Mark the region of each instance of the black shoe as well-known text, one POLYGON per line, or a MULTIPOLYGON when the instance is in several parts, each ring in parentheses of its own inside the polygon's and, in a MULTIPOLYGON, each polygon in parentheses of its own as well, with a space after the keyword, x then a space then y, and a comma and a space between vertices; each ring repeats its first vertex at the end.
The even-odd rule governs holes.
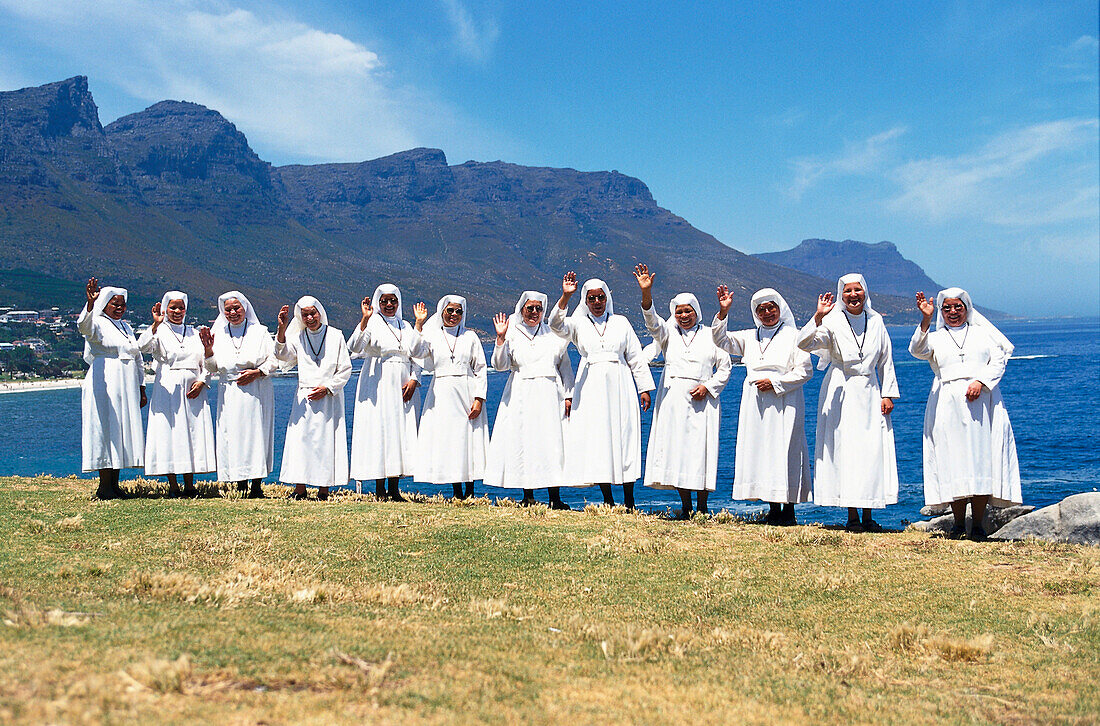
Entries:
POLYGON ((519 506, 524 507, 529 507, 534 506, 538 501, 532 497, 523 497, 519 502, 519 506))
POLYGON ((965 525, 953 525, 950 531, 947 535, 948 538, 954 540, 962 539, 966 537, 966 532, 965 525))
POLYGON ((549 502, 549 506, 551 510, 560 511, 572 511, 570 506, 561 500, 559 499, 554 499, 549 502))
POLYGON ((764 520, 764 524, 771 526, 780 526, 782 523, 782 518, 781 514, 769 511, 764 520))
POLYGON ((844 528, 849 532, 856 533, 860 533, 864 532, 864 526, 858 519, 848 520, 844 528))
POLYGON ((185 487, 182 494, 184 498, 199 498, 199 491, 193 486, 185 487))
POLYGON ((108 500, 115 499, 116 497, 112 489, 108 487, 98 487, 94 494, 94 498, 100 500, 108 500))
POLYGON ((252 484, 248 494, 248 498, 253 499, 262 499, 266 498, 262 488, 261 484, 256 483, 252 484))
POLYGON ((299 501, 308 499, 308 493, 302 491, 301 493, 292 491, 287 498, 291 500, 299 501))
POLYGON ((969 538, 973 541, 979 542, 987 540, 988 536, 983 527, 979 524, 975 523, 972 526, 969 538))
POLYGON ((876 522, 872 520, 865 520, 862 525, 863 531, 873 533, 879 533, 883 532, 882 526, 876 522))
POLYGON ((325 501, 329 499, 329 492, 324 490, 319 490, 317 496, 317 501, 325 501))

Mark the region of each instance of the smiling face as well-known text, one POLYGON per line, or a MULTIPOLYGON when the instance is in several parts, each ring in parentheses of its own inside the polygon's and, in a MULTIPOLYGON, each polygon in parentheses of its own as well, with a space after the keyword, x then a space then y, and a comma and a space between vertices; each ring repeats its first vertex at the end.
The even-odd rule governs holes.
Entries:
POLYGON ((385 317, 394 317, 397 313, 399 302, 396 294, 388 293, 380 296, 378 304, 379 310, 385 317))
POLYGON ((318 309, 314 306, 309 306, 301 308, 301 315, 303 323, 308 330, 316 332, 322 325, 321 317, 318 309))
POLYGON ((182 324, 184 318, 186 313, 186 303, 181 299, 174 299, 169 301, 165 313, 169 322, 176 325, 182 324))
POLYGON ((854 315, 862 314, 864 307, 864 303, 866 294, 861 284, 857 282, 853 282, 845 285, 842 292, 842 300, 847 311, 854 315))
POLYGON ((453 328, 459 325, 463 317, 463 307, 458 302, 450 302, 445 305, 441 315, 444 326, 448 328, 453 328))
POLYGON ((599 317, 603 315, 606 309, 607 303, 607 296, 605 291, 600 288, 593 288, 586 293, 585 302, 591 314, 595 317, 599 317))
POLYGON ((774 302, 769 301, 759 304, 755 309, 756 315, 764 326, 769 328, 777 324, 780 318, 781 312, 779 306, 774 302))
POLYGON ((531 327, 537 327, 541 322, 543 314, 543 304, 538 300, 532 299, 526 301, 521 308, 521 315, 524 323, 531 327))
POLYGON ((119 321, 126 312, 127 306, 125 297, 121 295, 114 295, 107 303, 104 308, 104 312, 107 316, 119 321))
POLYGON ((940 308, 944 317, 945 321, 949 327, 959 327, 963 325, 967 322, 967 312, 966 307, 962 300, 958 298, 945 298, 940 308))
POLYGON ((245 310, 243 306, 237 298, 229 298, 223 304, 223 308, 226 319, 231 325, 239 325, 245 320, 245 310))
POLYGON ((698 319, 696 312, 693 306, 686 304, 681 305, 677 305, 675 311, 675 318, 679 326, 685 330, 689 330, 694 327, 698 319))

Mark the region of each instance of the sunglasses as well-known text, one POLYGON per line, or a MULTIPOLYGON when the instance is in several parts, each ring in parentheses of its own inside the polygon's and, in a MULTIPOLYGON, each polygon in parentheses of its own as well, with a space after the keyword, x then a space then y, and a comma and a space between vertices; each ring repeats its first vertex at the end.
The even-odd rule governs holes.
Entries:
POLYGON ((524 311, 529 313, 542 312, 544 307, 540 305, 528 305, 523 307, 524 311))
POLYGON ((591 294, 586 296, 586 301, 590 302, 603 301, 607 300, 606 295, 602 294, 592 295, 591 294))
POLYGON ((449 315, 461 316, 463 314, 463 310, 460 308, 445 308, 443 312, 449 315))
POLYGON ((960 304, 946 304, 941 306, 941 310, 945 312, 954 311, 965 311, 966 309, 964 304, 958 303, 960 304))

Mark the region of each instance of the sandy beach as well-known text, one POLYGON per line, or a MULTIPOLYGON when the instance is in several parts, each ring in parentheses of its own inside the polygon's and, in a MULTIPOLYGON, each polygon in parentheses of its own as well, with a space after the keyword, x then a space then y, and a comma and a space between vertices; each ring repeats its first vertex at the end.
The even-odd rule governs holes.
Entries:
POLYGON ((0 394, 36 391, 66 389, 80 387, 83 379, 70 379, 37 380, 27 381, 0 381, 0 394))

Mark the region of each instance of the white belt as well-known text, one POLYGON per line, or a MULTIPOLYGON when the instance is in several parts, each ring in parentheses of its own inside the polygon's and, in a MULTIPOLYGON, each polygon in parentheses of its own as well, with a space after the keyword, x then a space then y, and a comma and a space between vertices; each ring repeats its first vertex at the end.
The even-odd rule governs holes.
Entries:
POLYGON ((625 364, 625 361, 618 352, 604 351, 596 351, 598 352, 589 353, 585 358, 587 364, 608 363, 621 363, 625 364))

